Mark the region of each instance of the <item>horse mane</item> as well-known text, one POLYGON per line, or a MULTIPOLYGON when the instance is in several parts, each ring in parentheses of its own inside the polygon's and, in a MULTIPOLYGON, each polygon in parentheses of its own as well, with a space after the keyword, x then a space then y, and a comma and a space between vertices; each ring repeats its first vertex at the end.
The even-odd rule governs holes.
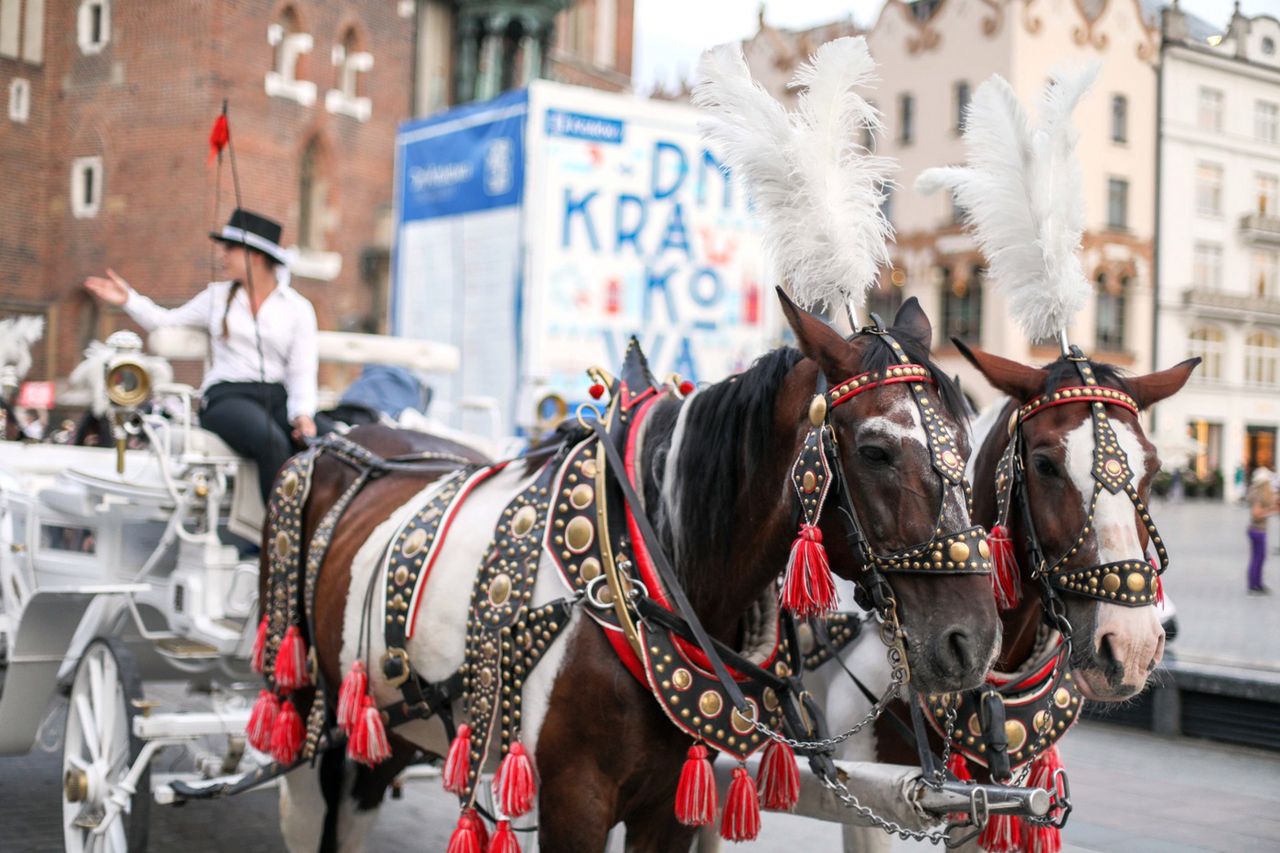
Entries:
MULTIPOLYGON (((1050 393, 1064 387, 1077 386, 1081 384, 1080 376, 1075 364, 1061 355, 1057 360, 1041 367, 1047 372, 1045 392, 1050 393)), ((1088 361, 1094 376, 1100 385, 1114 388, 1129 393, 1133 393, 1127 384, 1125 371, 1118 367, 1107 363, 1088 361)))
MULTIPOLYGON (((769 456, 769 442, 774 430, 776 396, 785 378, 804 356, 794 347, 782 347, 760 356, 746 371, 700 390, 683 403, 674 399, 658 404, 649 416, 645 435, 642 492, 664 549, 673 556, 676 570, 687 590, 693 591, 702 581, 697 567, 727 559, 734 535, 741 522, 737 515, 739 495, 769 456)), ((928 349, 904 331, 890 329, 910 359, 928 369, 936 383, 943 406, 961 424, 966 422, 964 400, 951 377, 930 359, 928 349)), ((880 374, 897 364, 889 346, 872 344, 862 355, 862 370, 880 374)))

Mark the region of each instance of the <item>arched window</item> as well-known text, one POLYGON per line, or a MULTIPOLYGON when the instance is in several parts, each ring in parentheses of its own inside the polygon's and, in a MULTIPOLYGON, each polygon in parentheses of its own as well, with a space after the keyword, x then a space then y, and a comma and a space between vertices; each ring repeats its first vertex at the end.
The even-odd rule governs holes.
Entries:
POLYGON ((1220 380, 1222 375, 1222 364, 1224 344, 1224 336, 1221 330, 1212 326, 1203 326, 1192 329, 1188 337, 1187 355, 1192 358, 1197 357, 1202 359, 1201 367, 1192 374, 1193 378, 1203 381, 1208 380, 1220 380))
POLYGON ((985 272, 981 265, 969 266, 959 265, 955 267, 947 266, 941 268, 941 277, 943 317, 943 339, 949 341, 953 336, 974 344, 981 342, 982 302, 982 282, 985 272))
POLYGON ((1275 335, 1269 332, 1259 331, 1247 335, 1245 343, 1245 380, 1248 385, 1275 386, 1279 375, 1277 368, 1280 361, 1280 346, 1275 335))
POLYGON ((304 149, 301 157, 299 173, 299 199, 298 246, 305 250, 320 251, 325 248, 324 239, 325 200, 327 193, 327 183, 323 178, 321 170, 321 150, 319 137, 313 137, 304 149))
POLYGON ((1095 318, 1096 347, 1100 350, 1114 352, 1123 352, 1125 348, 1125 328, 1127 291, 1129 286, 1129 277, 1100 274, 1097 278, 1097 302, 1095 318))
POLYGON ((327 110, 332 113, 347 115, 361 121, 367 121, 371 113, 371 100, 363 92, 362 75, 373 67, 373 56, 361 49, 355 27, 348 27, 332 51, 331 59, 335 69, 335 87, 326 93, 325 104, 327 110))
POLYGON ((268 95, 291 99, 304 106, 311 106, 316 100, 316 84, 305 79, 304 57, 313 49, 313 38, 309 33, 303 32, 298 13, 291 7, 286 7, 279 20, 268 27, 268 43, 273 47, 273 69, 266 74, 265 89, 268 95))

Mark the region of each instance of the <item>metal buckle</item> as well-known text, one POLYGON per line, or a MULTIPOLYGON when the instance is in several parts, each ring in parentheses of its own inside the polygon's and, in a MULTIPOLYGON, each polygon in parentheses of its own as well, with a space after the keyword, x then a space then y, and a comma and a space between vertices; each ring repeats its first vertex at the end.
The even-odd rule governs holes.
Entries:
POLYGON ((398 688, 406 682, 412 672, 407 651, 402 648, 389 648, 380 659, 380 666, 389 686, 398 688), (389 666, 394 666, 393 661, 397 661, 400 668, 399 674, 393 675, 389 666))

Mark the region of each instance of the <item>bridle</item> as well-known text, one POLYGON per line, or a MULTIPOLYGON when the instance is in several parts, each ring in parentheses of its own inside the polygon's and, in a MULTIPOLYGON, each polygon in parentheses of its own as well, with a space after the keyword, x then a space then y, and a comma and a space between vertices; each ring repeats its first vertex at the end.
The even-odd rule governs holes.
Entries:
MULTIPOLYGON (((997 504, 997 523, 1006 523, 1016 493, 1032 559, 1032 577, 1040 580, 1046 597, 1046 611, 1052 621, 1066 623, 1059 595, 1067 593, 1127 607, 1138 607, 1153 603, 1158 595, 1159 577, 1168 566, 1168 554, 1146 504, 1134 483, 1135 473, 1119 441, 1107 411, 1110 406, 1138 414, 1137 400, 1124 391, 1100 386, 1086 357, 1077 346, 1071 346, 1066 357, 1075 366, 1082 384, 1061 388, 1040 396, 1019 407, 1009 419, 1010 441, 996 468, 997 504), (1025 471, 1023 425, 1031 418, 1053 407, 1079 403, 1089 404, 1095 444, 1091 473, 1094 485, 1083 526, 1066 552, 1050 561, 1041 542, 1031 511, 1025 471), (1125 493, 1131 500, 1156 552, 1160 565, 1158 569, 1144 558, 1072 567, 1071 563, 1093 529, 1096 505, 1104 489, 1113 494, 1125 493)), ((1054 624, 1065 636, 1070 636, 1070 624, 1054 624)))
POLYGON ((901 346, 873 314, 874 325, 859 330, 858 334, 872 334, 891 349, 895 362, 884 370, 861 373, 830 386, 819 370, 817 392, 809 407, 810 426, 790 478, 805 524, 816 525, 829 495, 833 490, 847 541, 865 567, 856 587, 860 604, 896 621, 893 593, 885 575, 898 574, 945 575, 991 573, 990 551, 984 527, 977 525, 944 536, 942 519, 951 491, 956 489, 967 507, 971 505, 972 493, 956 443, 936 405, 928 398, 928 386, 935 383, 929 368, 913 363, 901 346), (840 461, 840 450, 831 416, 835 408, 863 394, 897 384, 905 384, 923 423, 932 468, 944 484, 933 528, 934 536, 927 541, 892 553, 879 554, 873 549, 852 499, 852 493, 840 461))

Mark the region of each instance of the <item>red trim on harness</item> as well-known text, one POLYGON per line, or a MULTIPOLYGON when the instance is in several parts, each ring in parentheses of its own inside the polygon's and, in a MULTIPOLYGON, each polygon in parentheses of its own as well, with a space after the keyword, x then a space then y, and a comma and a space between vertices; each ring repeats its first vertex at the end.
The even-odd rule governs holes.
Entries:
POLYGON ((412 638, 416 621, 416 611, 421 599, 421 594, 436 559, 444 544, 448 531, 466 499, 478 485, 505 468, 512 460, 507 460, 496 464, 474 476, 473 480, 452 502, 448 510, 448 516, 442 521, 430 555, 423 568, 416 583, 414 593, 407 616, 406 639, 412 638))
POLYGON ((1083 402, 1099 402, 1124 408, 1136 415, 1138 410, 1135 400, 1129 395, 1120 390, 1096 386, 1067 386, 1040 398, 1019 409, 1019 421, 1025 421, 1042 411, 1059 405, 1083 402), (1059 397, 1066 392, 1081 392, 1059 397))
MULTIPOLYGON (((1001 687, 1011 685, 1010 690, 1019 691, 1047 678, 1058 663, 1058 656, 1054 655, 1048 658, 1040 668, 1021 677, 1016 683, 1012 684, 1009 678, 1001 678, 994 674, 988 674, 986 681, 990 684, 1001 687)), ((1060 637, 1058 646, 1062 642, 1060 637)))
MULTIPOLYGON (((926 382, 933 383, 932 376, 928 374, 927 369, 915 364, 909 364, 889 369, 894 370, 907 368, 927 371, 923 375, 913 371, 907 375, 887 376, 875 382, 868 382, 834 397, 829 404, 833 408, 869 390, 883 386, 900 383, 921 383, 926 382)), ((849 378, 835 385, 837 390, 851 383, 860 381, 873 374, 869 372, 849 378)))
MULTIPOLYGON (((655 569, 630 506, 626 505, 627 523, 632 542, 633 557, 649 596, 670 611, 674 610, 665 593, 663 585, 655 569)), ((624 454, 625 474, 638 493, 642 487, 636 476, 636 443, 641 424, 659 398, 655 395, 635 413, 624 454)), ((714 672, 709 660, 698 646, 677 635, 672 638, 678 649, 685 655, 689 662, 709 674, 714 672)), ((648 681, 643 675, 643 666, 623 637, 618 643, 610 633, 610 638, 623 661, 632 672, 642 684, 648 686, 648 681)), ((778 636, 775 631, 774 645, 766 659, 759 665, 763 668, 768 668, 776 656, 778 648, 778 636)), ((727 667, 730 674, 736 681, 747 681, 747 677, 727 667)))

